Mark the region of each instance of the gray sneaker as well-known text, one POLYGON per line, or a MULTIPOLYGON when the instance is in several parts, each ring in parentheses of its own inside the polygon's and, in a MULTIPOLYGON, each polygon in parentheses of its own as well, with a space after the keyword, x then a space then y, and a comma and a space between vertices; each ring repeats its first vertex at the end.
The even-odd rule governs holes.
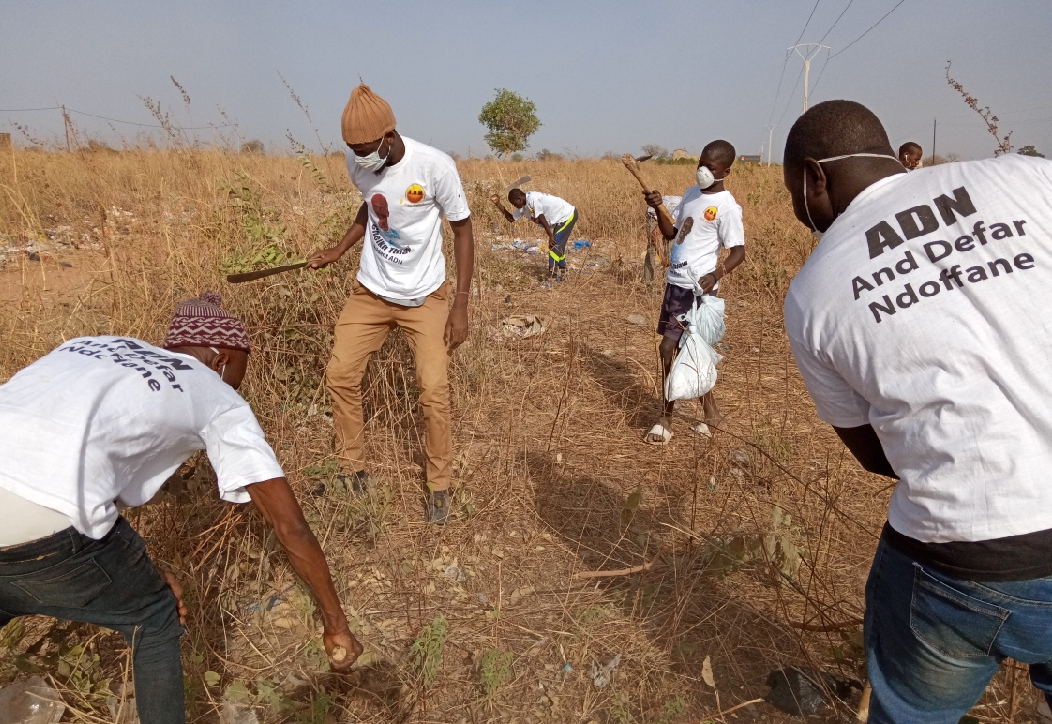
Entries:
POLYGON ((428 522, 437 525, 445 525, 449 517, 450 497, 448 489, 447 490, 433 491, 430 494, 428 508, 428 522))

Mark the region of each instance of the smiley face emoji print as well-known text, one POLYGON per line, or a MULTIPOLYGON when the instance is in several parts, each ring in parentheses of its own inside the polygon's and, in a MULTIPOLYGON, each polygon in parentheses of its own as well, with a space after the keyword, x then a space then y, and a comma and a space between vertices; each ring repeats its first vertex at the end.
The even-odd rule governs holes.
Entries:
POLYGON ((414 183, 407 188, 405 194, 406 200, 413 204, 416 204, 422 201, 425 196, 425 191, 420 184, 414 183))
POLYGON ((717 216, 718 211, 717 207, 713 206, 708 206, 704 211, 704 219, 710 222, 715 220, 717 216))

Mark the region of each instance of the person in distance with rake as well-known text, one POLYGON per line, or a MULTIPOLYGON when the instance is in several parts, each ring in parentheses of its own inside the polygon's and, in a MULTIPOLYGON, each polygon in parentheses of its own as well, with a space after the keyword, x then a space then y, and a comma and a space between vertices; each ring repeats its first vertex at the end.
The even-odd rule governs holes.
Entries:
POLYGON ((187 613, 180 586, 172 574, 158 570, 147 554, 145 541, 118 512, 121 507, 144 505, 195 451, 205 449, 216 473, 220 497, 231 503, 255 503, 316 602, 324 624, 324 643, 332 669, 346 672, 364 649, 350 632, 322 552, 250 407, 236 392, 246 374, 250 347, 244 323, 223 309, 217 292, 203 292, 200 297, 179 303, 162 349, 131 337, 103 336, 74 338, 17 373, 0 388, 0 594, 0 629, 14 617, 36 614, 104 626, 122 633, 132 648, 136 707, 141 724, 184 724, 184 684, 179 641, 187 613))
MULTIPOLYGON (((742 210, 724 184, 735 158, 735 148, 727 141, 717 140, 706 145, 700 156, 696 174, 698 184, 685 190, 671 224, 661 214, 657 215, 659 231, 666 240, 676 239, 669 252, 667 283, 657 327, 661 340, 659 347, 665 379, 669 374, 684 329, 677 317, 685 313, 695 304, 695 293, 716 294, 721 279, 745 260, 745 245, 742 210), (718 257, 722 248, 730 251, 722 263, 718 257)), ((666 445, 672 437, 671 420, 675 403, 665 398, 661 416, 643 439, 649 444, 666 445)), ((721 418, 712 390, 702 397, 705 422, 695 427, 695 431, 707 433, 706 423, 716 424, 721 418)), ((662 205, 663 198, 659 191, 643 191, 647 205, 655 209, 662 205)))
POLYGON ((560 197, 535 191, 524 192, 518 188, 513 188, 508 192, 507 199, 516 211, 510 213, 502 204, 497 194, 490 195, 490 200, 502 213, 509 223, 513 223, 526 215, 543 229, 548 239, 548 259, 549 275, 554 282, 562 281, 566 268, 566 246, 578 218, 577 209, 560 197))

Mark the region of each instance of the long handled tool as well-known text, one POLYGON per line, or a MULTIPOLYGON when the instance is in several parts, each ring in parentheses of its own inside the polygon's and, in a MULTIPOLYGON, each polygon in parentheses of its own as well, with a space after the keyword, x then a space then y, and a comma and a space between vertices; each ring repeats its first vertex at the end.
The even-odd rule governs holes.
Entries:
MULTIPOLYGON (((643 177, 637 161, 632 155, 627 153, 622 156, 622 162, 628 170, 636 179, 644 191, 650 191, 652 188, 643 177)), ((672 218, 667 208, 662 204, 655 208, 657 214, 671 225, 673 224, 672 218)))
POLYGON ((309 263, 305 261, 294 264, 255 271, 229 275, 226 280, 231 283, 241 283, 253 281, 284 272, 302 268, 309 263))
POLYGON ((520 188, 522 184, 530 182, 533 179, 528 175, 524 175, 511 184, 507 186, 504 190, 505 195, 511 191, 511 190, 520 188))

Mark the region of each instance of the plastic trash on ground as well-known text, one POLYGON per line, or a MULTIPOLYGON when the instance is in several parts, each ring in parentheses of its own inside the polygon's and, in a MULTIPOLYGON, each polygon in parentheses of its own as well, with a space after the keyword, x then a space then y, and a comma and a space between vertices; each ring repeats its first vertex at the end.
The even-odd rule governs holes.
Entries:
POLYGON ((839 699, 846 700, 852 688, 861 688, 861 683, 852 680, 842 681, 825 672, 819 674, 808 668, 789 667, 770 672, 766 682, 771 688, 770 692, 764 697, 766 701, 782 711, 795 716, 809 716, 817 713, 826 703, 826 694, 823 687, 839 699))
POLYGON ((585 248, 589 248, 592 246, 592 242, 587 240, 577 240, 573 242, 573 249, 578 250, 585 248))
POLYGON ((621 655, 617 654, 605 664, 600 666, 594 661, 591 667, 590 674, 596 688, 602 688, 609 684, 621 661, 621 655))
POLYGON ((220 717, 220 724, 259 724, 259 720, 255 710, 245 704, 229 700, 230 699, 223 699, 220 717))
POLYGON ((665 387, 666 399, 670 401, 695 399, 703 396, 715 386, 717 377, 716 364, 723 358, 713 348, 725 334, 724 314, 725 304, 723 299, 713 296, 696 296, 694 306, 684 314, 676 317, 686 328, 680 340, 679 350, 666 381, 665 387))
POLYGON ((0 690, 0 722, 7 724, 58 724, 65 711, 65 706, 58 692, 47 684, 40 676, 34 676, 28 679, 14 683, 0 690))

